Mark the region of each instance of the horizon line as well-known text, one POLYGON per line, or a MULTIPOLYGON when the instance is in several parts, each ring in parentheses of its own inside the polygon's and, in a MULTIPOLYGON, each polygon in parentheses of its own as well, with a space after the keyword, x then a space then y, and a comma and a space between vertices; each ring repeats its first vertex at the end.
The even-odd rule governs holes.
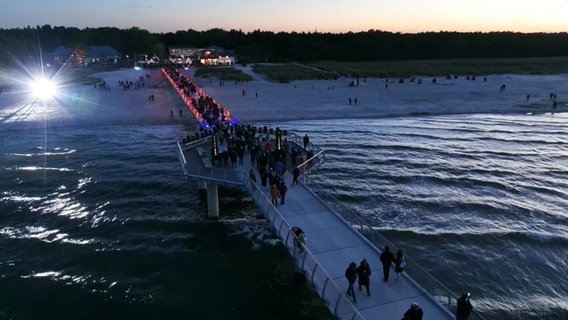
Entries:
POLYGON ((419 31, 392 31, 372 28, 365 30, 360 30, 356 31, 352 30, 346 31, 319 31, 316 27, 313 31, 279 30, 263 29, 259 28, 252 30, 246 30, 234 28, 213 27, 205 29, 196 29, 192 28, 182 29, 178 29, 174 31, 154 31, 138 26, 123 27, 111 26, 96 26, 98 27, 88 26, 80 27, 74 26, 56 25, 46 24, 40 25, 38 24, 34 26, 29 25, 16 27, 4 27, 0 26, 0 30, 29 29, 35 29, 38 27, 50 26, 52 28, 64 27, 65 28, 76 28, 80 30, 106 28, 115 28, 121 30, 127 30, 135 28, 149 32, 153 34, 162 34, 192 31, 201 32, 205 32, 213 30, 220 30, 228 32, 233 31, 237 31, 246 34, 256 32, 289 33, 295 33, 304 34, 308 33, 315 34, 337 34, 337 35, 353 33, 380 32, 398 34, 412 34, 435 33, 508 33, 531 34, 566 34, 568 31, 523 31, 503 30, 481 31, 482 30, 472 31, 442 30, 435 31, 431 30, 419 31))

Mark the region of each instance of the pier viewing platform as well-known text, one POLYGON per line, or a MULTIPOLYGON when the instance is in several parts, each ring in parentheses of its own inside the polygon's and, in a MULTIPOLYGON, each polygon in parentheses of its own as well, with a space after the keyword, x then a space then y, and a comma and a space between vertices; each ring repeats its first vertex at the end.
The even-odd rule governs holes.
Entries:
MULTIPOLYGON (((383 266, 379 260, 382 250, 388 245, 394 254, 398 248, 368 224, 364 218, 349 209, 330 193, 319 186, 310 178, 324 162, 325 151, 310 143, 305 146, 300 136, 276 130, 271 134, 258 128, 255 138, 264 150, 266 142, 285 154, 286 169, 282 175, 287 191, 284 204, 272 202, 269 184, 263 186, 256 166, 251 163, 250 154, 245 153, 242 164, 234 165, 220 161, 216 156, 220 143, 219 133, 204 131, 188 137, 176 143, 181 169, 185 178, 196 182, 200 188, 207 188, 208 216, 219 217, 217 187, 221 185, 242 190, 249 194, 263 217, 267 219, 295 262, 299 271, 304 275, 334 316, 340 319, 401 319, 412 303, 417 303, 423 311, 425 320, 455 319, 456 300, 459 296, 452 292, 409 257, 405 257, 406 267, 398 280, 392 264, 389 281, 383 281, 383 266), (370 296, 358 290, 357 281, 354 286, 356 302, 346 294, 348 283, 344 273, 351 262, 358 263, 365 258, 371 267, 370 286, 370 296), (305 241, 298 245, 298 239, 292 227, 300 227, 305 235, 305 241), (293 185, 291 169, 296 167, 300 170, 299 183, 293 185), (256 183, 249 176, 251 168, 256 176, 256 183)), ((195 116, 201 114, 194 105, 195 97, 182 96, 195 116)), ((483 319, 475 313, 468 319, 483 319)), ((174 80, 168 77, 174 86, 179 90, 174 80)), ((207 127, 206 121, 201 119, 202 126, 207 127)))

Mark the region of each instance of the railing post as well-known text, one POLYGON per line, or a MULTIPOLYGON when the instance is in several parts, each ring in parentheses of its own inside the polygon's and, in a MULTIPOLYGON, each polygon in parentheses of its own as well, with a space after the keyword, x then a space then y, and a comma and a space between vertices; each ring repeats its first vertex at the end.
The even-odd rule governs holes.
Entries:
POLYGON ((343 293, 339 292, 337 299, 335 303, 334 309, 334 313, 333 313, 336 317, 337 315, 337 308, 340 300, 342 296, 342 294, 343 293))
POLYGON ((324 286, 323 286, 321 295, 323 299, 324 298, 325 300, 324 296, 325 298, 325 290, 327 286, 327 285, 330 280, 329 278, 326 278, 326 281, 324 282, 324 286))
POLYGON ((314 283, 315 273, 315 272, 317 268, 318 264, 317 262, 314 266, 313 270, 312 268, 311 282, 312 284, 314 283))
POLYGON ((283 223, 284 225, 285 220, 281 220, 283 221, 281 222, 279 227, 278 230, 278 234, 280 234, 283 223))

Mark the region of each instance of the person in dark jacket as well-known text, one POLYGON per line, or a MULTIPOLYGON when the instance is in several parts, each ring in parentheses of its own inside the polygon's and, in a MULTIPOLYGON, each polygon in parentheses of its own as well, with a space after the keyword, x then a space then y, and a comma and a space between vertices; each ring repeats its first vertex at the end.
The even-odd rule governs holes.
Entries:
POLYGON ((366 286, 367 295, 371 297, 370 290, 370 280, 369 278, 371 274, 371 270, 369 265, 366 259, 363 259, 360 264, 357 270, 357 271, 359 282, 358 281, 360 291, 362 290, 362 286, 366 286))
POLYGON ((303 138, 304 149, 308 150, 307 149, 309 142, 309 138, 307 134, 305 134, 305 136, 303 138))
POLYGON ((256 176, 252 168, 250 168, 249 173, 249 180, 250 178, 251 185, 253 189, 256 188, 256 176))
POLYGON ((419 305, 415 302, 411 304, 411 306, 404 314, 403 320, 422 320, 423 318, 423 312, 419 305))
POLYGON ((349 266, 346 270, 345 272, 345 276, 348 280, 348 284, 347 295, 351 295, 353 298, 353 302, 356 303, 356 299, 355 295, 354 288, 353 286, 357 278, 357 266, 355 262, 351 262, 349 266))
POLYGON ((459 320, 467 320, 472 310, 472 305, 470 301, 469 300, 470 294, 468 293, 464 293, 461 297, 457 299, 457 306, 456 319, 459 320))
POLYGON ((406 264, 404 261, 404 255, 402 251, 402 250, 399 249, 396 254, 395 261, 394 260, 395 265, 396 279, 399 280, 400 280, 400 276, 402 272, 403 272, 406 265, 406 264))
POLYGON ((281 205, 284 205, 285 203, 285 197, 287 190, 288 190, 286 185, 283 179, 280 183, 279 188, 279 192, 281 201, 281 205))
POLYGON ((384 277, 383 279, 384 281, 388 281, 390 270, 391 265, 394 261, 394 256, 392 252, 390 252, 390 248, 386 245, 383 251, 380 256, 380 260, 382 264, 384 277))
POLYGON ((300 174, 300 168, 299 170, 298 166, 295 166, 293 170, 293 180, 292 185, 297 185, 298 183, 298 178, 300 174))

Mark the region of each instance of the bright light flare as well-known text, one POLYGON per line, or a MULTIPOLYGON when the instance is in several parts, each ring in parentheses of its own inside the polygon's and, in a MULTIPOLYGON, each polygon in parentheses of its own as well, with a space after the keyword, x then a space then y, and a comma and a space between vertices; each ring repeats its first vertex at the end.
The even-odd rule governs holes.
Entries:
POLYGON ((38 98, 42 100, 46 100, 52 98, 56 93, 56 86, 54 82, 47 79, 41 78, 36 80, 31 83, 31 89, 34 96, 34 97, 38 98))

